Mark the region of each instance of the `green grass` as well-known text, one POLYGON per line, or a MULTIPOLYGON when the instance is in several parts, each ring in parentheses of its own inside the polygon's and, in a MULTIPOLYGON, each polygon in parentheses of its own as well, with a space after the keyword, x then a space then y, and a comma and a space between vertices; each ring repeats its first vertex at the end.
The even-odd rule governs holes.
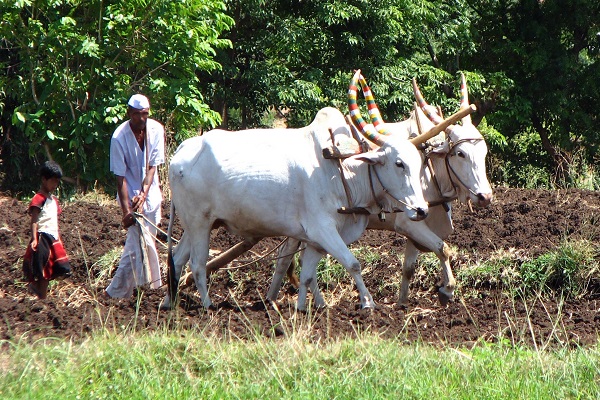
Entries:
POLYGON ((502 343, 491 345, 482 343, 472 349, 447 347, 442 349, 420 344, 407 346, 396 340, 382 340, 373 336, 316 343, 296 337, 280 340, 261 339, 246 341, 217 339, 198 332, 183 332, 119 336, 104 334, 76 346, 68 342, 48 340, 32 345, 15 344, 0 355, 0 397, 4 399, 60 398, 103 399, 191 398, 198 399, 256 398, 309 399, 386 399, 390 398, 491 399, 571 398, 594 399, 600 395, 600 348, 545 351, 535 351, 502 343))
POLYGON ((333 284, 334 285, 348 280, 349 276, 345 268, 330 255, 327 255, 319 261, 317 268, 317 278, 319 283, 325 285, 333 284))
MULTIPOLYGON (((500 250, 484 260, 452 247, 453 270, 457 284, 456 294, 460 297, 477 296, 481 290, 501 289, 511 298, 531 298, 539 295, 559 295, 567 299, 580 297, 589 293, 590 286, 597 291, 600 284, 600 246, 595 240, 564 240, 554 250, 534 258, 527 258, 522 251, 516 249, 500 250)), ((434 253, 421 253, 418 259, 418 267, 411 283, 413 287, 428 288, 436 285, 440 272, 439 260, 434 253)), ((318 265, 318 282, 329 287, 349 282, 349 277, 345 269, 332 256, 325 256, 318 265)), ((363 269, 363 275, 369 273, 370 269, 375 268, 382 257, 373 249, 361 247, 350 248, 359 260, 363 269)), ((395 280, 392 276, 377 288, 380 292, 389 286, 395 291, 399 291, 400 269, 395 280)), ((397 260, 399 267, 402 262, 401 257, 397 260)))
POLYGON ((458 287, 457 293, 462 296, 468 297, 477 295, 481 289, 506 289, 512 293, 522 284, 519 272, 519 266, 523 261, 520 252, 514 249, 498 251, 485 260, 470 260, 464 254, 465 262, 456 273, 456 278, 458 287))
POLYGON ((466 260, 456 274, 458 285, 458 293, 468 296, 470 292, 476 292, 481 289, 498 288, 505 290, 513 296, 529 298, 538 294, 558 294, 567 298, 576 298, 589 293, 589 287, 592 282, 597 286, 600 279, 600 247, 595 241, 585 240, 572 241, 566 240, 554 250, 531 259, 525 258, 517 250, 502 251, 498 252, 487 259, 478 261, 466 260))
POLYGON ((90 281, 92 287, 98 286, 102 282, 106 281, 110 278, 114 268, 118 265, 121 255, 122 251, 122 247, 115 247, 103 255, 92 265, 92 269, 98 271, 98 275, 89 277, 90 281))
POLYGON ((538 291, 542 292, 559 291, 570 297, 577 297, 585 293, 591 280, 600 276, 600 264, 598 260, 599 250, 595 243, 585 240, 586 241, 568 242, 561 245, 555 250, 523 263, 520 268, 520 274, 523 281, 522 288, 525 294, 538 291))

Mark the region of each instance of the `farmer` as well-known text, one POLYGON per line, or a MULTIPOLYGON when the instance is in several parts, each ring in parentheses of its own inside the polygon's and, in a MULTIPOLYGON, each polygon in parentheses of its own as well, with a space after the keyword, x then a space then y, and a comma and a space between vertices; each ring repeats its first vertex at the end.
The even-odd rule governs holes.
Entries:
POLYGON ((164 163, 164 127, 158 122, 148 117, 150 106, 148 99, 140 94, 134 94, 128 101, 127 115, 129 119, 121 124, 113 133, 110 149, 110 169, 117 177, 117 199, 122 211, 122 224, 128 231, 122 255, 117 270, 104 295, 113 298, 124 298, 131 297, 135 288, 149 283, 152 290, 161 287, 161 277, 158 256, 155 244, 155 237, 161 217, 162 194, 160 189, 157 166, 164 163))
POLYGON ((46 298, 49 281, 55 279, 62 279, 71 275, 70 263, 59 234, 58 221, 58 216, 62 211, 56 196, 52 194, 57 188, 62 177, 62 171, 59 165, 52 161, 46 161, 40 169, 41 185, 39 190, 33 197, 28 208, 28 214, 30 215, 31 239, 24 255, 23 268, 24 277, 29 283, 28 287, 31 293, 42 299, 46 298))

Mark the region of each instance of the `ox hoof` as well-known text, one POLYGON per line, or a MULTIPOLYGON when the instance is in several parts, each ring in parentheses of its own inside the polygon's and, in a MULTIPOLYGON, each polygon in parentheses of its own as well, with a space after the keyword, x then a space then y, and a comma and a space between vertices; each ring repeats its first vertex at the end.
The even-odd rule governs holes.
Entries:
POLYGON ((327 308, 327 304, 324 302, 320 303, 315 303, 314 308, 318 310, 322 310, 326 308, 327 308))
POLYGON ((438 291, 438 299, 440 303, 443 307, 447 306, 449 302, 453 299, 453 293, 451 292, 447 292, 442 286, 438 291))
POLYGON ((372 303, 359 304, 361 305, 356 306, 356 309, 361 311, 366 310, 367 312, 375 310, 375 303, 371 302, 372 303))
POLYGON ((375 309, 375 303, 372 298, 366 296, 363 299, 362 303, 361 301, 361 309, 375 309))

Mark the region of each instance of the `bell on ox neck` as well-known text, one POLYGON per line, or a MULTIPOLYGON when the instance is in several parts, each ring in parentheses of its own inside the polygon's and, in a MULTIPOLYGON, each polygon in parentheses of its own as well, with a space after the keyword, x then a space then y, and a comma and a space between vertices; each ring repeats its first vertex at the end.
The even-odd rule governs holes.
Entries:
POLYGON ((378 217, 380 221, 381 222, 385 222, 386 218, 385 213, 382 209, 378 215, 378 217))

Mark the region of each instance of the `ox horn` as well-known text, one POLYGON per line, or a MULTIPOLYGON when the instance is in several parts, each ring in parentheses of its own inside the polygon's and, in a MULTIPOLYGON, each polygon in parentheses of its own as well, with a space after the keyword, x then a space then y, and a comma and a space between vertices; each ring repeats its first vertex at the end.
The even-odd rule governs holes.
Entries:
POLYGON ((360 112, 360 110, 357 104, 357 97, 359 81, 362 77, 360 68, 355 73, 349 84, 348 97, 348 105, 351 118, 355 125, 359 127, 362 134, 370 141, 380 146, 385 142, 383 134, 378 133, 373 126, 366 123, 360 112))
MULTIPOLYGON (((464 74, 461 72, 460 101, 460 107, 461 109, 465 109, 469 107, 469 103, 468 92, 466 81, 464 74)), ((462 120, 463 125, 471 125, 472 123, 471 116, 467 114, 462 120)))
POLYGON ((414 138, 410 139, 410 142, 416 146, 421 144, 434 137, 446 129, 450 127, 459 120, 468 116, 477 109, 475 105, 470 105, 466 108, 460 110, 446 119, 440 122, 428 131, 414 138))
POLYGON ((384 122, 382 118, 378 107, 376 104, 372 91, 368 85, 364 76, 360 73, 358 80, 363 92, 364 97, 367 104, 370 120, 372 124, 378 132, 379 134, 387 136, 390 134, 384 127, 384 122))
POLYGON ((436 125, 443 122, 443 118, 438 115, 435 107, 431 106, 425 101, 419 88, 416 82, 416 78, 413 78, 412 81, 413 91, 417 102, 419 106, 426 116, 436 125))

